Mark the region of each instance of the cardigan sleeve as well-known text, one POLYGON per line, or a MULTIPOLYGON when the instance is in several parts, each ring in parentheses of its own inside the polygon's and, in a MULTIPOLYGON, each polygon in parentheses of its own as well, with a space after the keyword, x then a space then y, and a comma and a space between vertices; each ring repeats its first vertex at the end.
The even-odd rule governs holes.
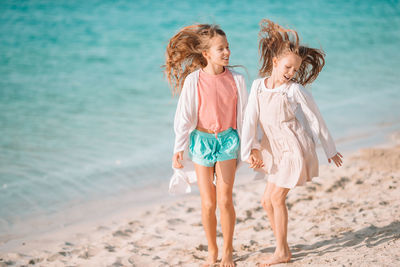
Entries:
POLYGON ((242 161, 246 161, 250 157, 251 149, 261 149, 260 144, 257 138, 257 130, 259 118, 258 95, 257 93, 259 81, 255 80, 252 85, 250 94, 247 105, 245 111, 243 124, 241 146, 241 155, 242 161))
POLYGON ((310 127, 315 142, 319 139, 326 155, 328 159, 329 159, 336 155, 337 151, 333 139, 319 110, 317 105, 312 96, 304 87, 299 84, 293 84, 293 96, 295 100, 300 106, 310 127))
POLYGON ((174 154, 178 152, 183 151, 188 147, 189 138, 189 134, 193 124, 195 120, 196 113, 195 112, 195 92, 191 76, 186 77, 186 78, 179 98, 175 115, 174 124, 175 139, 174 150, 174 154))
POLYGON ((240 81, 240 85, 242 104, 240 106, 242 114, 245 114, 245 109, 247 105, 248 97, 248 93, 246 89, 245 79, 241 74, 240 81))
POLYGON ((237 109, 237 129, 240 137, 241 137, 243 125, 243 120, 245 112, 245 109, 247 105, 248 97, 248 93, 246 88, 245 79, 241 74, 237 74, 238 79, 237 77, 238 82, 237 86, 239 86, 239 88, 237 88, 240 97, 238 98, 237 109))

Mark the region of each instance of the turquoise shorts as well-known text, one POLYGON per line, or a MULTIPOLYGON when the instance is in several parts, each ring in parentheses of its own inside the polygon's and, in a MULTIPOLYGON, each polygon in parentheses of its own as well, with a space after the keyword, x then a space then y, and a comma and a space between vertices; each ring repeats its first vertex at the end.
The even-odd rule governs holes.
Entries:
POLYGON ((239 147, 240 145, 239 137, 236 130, 229 128, 229 129, 219 133, 217 135, 213 134, 207 133, 202 132, 195 129, 190 135, 189 155, 193 162, 203 166, 210 167, 214 166, 216 162, 221 161, 229 160, 238 158, 239 147))

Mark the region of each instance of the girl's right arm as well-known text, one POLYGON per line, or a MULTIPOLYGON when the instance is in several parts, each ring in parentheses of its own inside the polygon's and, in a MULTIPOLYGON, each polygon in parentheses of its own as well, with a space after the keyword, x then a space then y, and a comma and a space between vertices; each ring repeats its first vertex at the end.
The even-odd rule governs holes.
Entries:
POLYGON ((337 150, 333 139, 319 110, 317 105, 314 100, 310 92, 308 92, 301 84, 297 84, 293 86, 294 90, 293 94, 296 102, 300 104, 303 112, 310 126, 313 135, 314 143, 319 139, 324 150, 327 158, 329 162, 333 161, 338 167, 342 165, 342 156, 337 150))
POLYGON ((179 162, 183 160, 183 154, 184 150, 188 147, 189 137, 189 133, 195 120, 195 96, 192 89, 192 80, 190 74, 185 80, 184 84, 182 88, 178 102, 174 120, 175 143, 174 146, 174 154, 172 160, 172 164, 174 168, 183 168, 183 165, 179 162))
POLYGON ((251 90, 245 112, 243 124, 241 146, 241 156, 242 160, 250 163, 252 167, 259 167, 262 163, 262 159, 256 156, 260 155, 254 150, 260 150, 260 145, 257 139, 257 129, 259 117, 258 103, 257 94, 259 80, 255 80, 252 85, 251 90))

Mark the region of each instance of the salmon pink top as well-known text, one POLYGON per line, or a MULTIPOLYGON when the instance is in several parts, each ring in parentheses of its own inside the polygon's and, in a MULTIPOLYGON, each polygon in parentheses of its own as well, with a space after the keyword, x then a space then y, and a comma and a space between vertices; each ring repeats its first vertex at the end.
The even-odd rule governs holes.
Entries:
POLYGON ((237 103, 237 88, 232 74, 226 67, 223 73, 216 75, 209 74, 200 69, 199 73, 198 88, 199 103, 198 118, 198 122, 197 126, 203 128, 213 131, 217 136, 217 134, 230 128, 236 129, 237 127, 236 123, 237 103))

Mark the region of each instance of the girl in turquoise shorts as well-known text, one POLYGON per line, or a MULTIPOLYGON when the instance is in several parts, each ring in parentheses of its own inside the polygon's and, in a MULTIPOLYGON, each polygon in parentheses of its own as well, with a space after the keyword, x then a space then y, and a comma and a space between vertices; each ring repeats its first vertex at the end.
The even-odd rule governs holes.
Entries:
POLYGON ((216 239, 216 208, 217 202, 221 216, 221 225, 224 242, 220 266, 235 266, 232 259, 233 253, 232 242, 236 217, 232 199, 232 191, 238 159, 243 115, 248 96, 243 76, 233 71, 228 68, 230 54, 229 45, 225 34, 217 25, 192 25, 184 28, 171 38, 167 47, 165 72, 174 94, 180 94, 174 121, 175 138, 174 153, 172 160, 174 171, 170 184, 170 192, 175 194, 183 183, 185 191, 190 192, 190 183, 197 181, 200 190, 202 209, 202 221, 208 243, 208 256, 205 267, 216 263, 218 256, 218 251, 216 239))

